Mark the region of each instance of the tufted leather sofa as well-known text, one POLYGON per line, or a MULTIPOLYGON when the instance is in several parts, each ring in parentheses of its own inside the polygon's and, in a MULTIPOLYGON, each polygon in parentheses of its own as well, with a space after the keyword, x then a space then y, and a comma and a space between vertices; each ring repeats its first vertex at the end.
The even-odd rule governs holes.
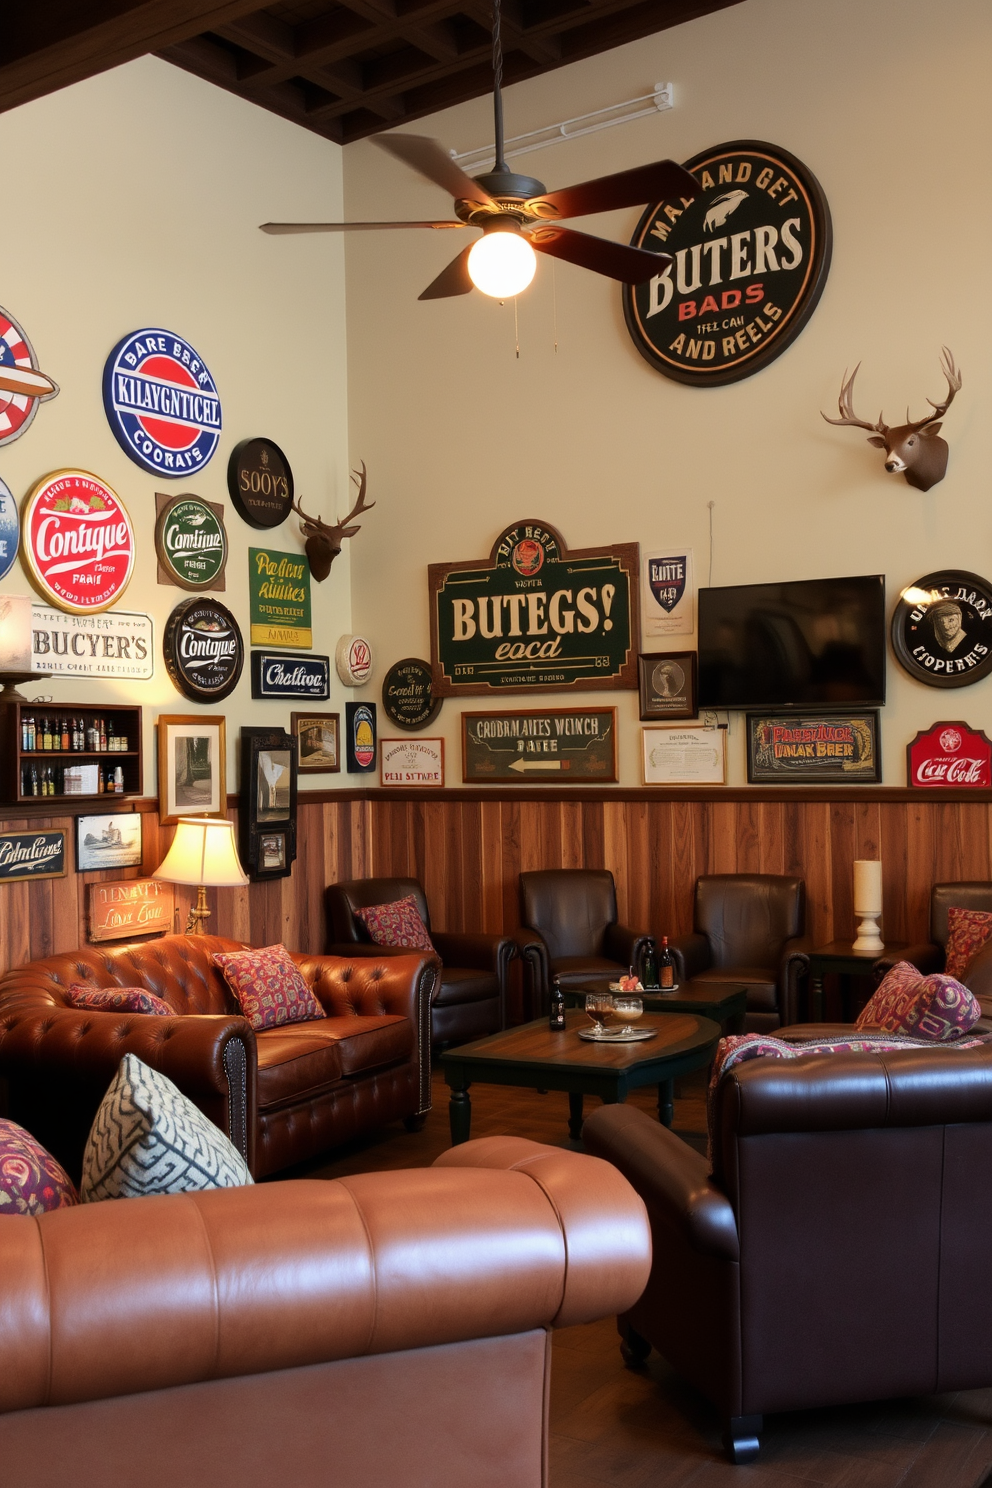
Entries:
POLYGON ((11 1113, 77 1176, 92 1117, 124 1053, 132 1052, 170 1078, 243 1152, 255 1177, 265 1176, 388 1122, 402 1118, 415 1125, 430 1107, 429 1018, 438 958, 419 953, 368 961, 294 954, 293 958, 327 1013, 324 1019, 254 1033, 210 954, 247 948, 240 942, 200 935, 173 936, 110 948, 91 947, 25 964, 0 978, 0 1075, 9 1082, 11 1113), (67 989, 74 982, 97 987, 142 986, 170 1004, 175 1017, 84 1011, 67 1006, 67 989))
POLYGON ((464 1144, 444 1154, 433 1167, 88 1205, 35 1217, 0 1219, 0 1454, 3 1488, 97 1488, 133 1482, 152 1488, 210 1483, 210 1488, 385 1488, 540 1488, 546 1484, 550 1329, 588 1322, 632 1306, 645 1285, 650 1263, 650 1235, 643 1203, 615 1168, 594 1158, 500 1136, 464 1144))

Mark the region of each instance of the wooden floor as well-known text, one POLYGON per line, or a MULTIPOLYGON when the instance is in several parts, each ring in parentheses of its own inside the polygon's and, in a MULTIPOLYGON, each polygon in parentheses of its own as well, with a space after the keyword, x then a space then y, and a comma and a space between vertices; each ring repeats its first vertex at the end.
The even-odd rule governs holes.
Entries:
MULTIPOLYGON (((766 1419, 759 1462, 746 1467, 731 1467, 722 1456, 717 1420, 708 1403, 678 1379, 656 1354, 639 1373, 622 1367, 613 1319, 599 1323, 565 1330, 556 1335, 552 1381, 551 1488, 799 1488, 979 1488, 992 1474, 992 1390, 789 1414, 766 1419)), ((332 1177, 355 1172, 427 1165, 449 1145, 446 1086, 435 1075, 433 1109, 422 1132, 411 1136, 400 1127, 389 1128, 336 1154, 335 1159, 282 1175, 332 1177)), ((508 1133, 579 1150, 566 1134, 567 1095, 474 1085, 472 1136, 508 1133)), ((690 1077, 677 1087, 675 1129, 698 1149, 704 1146, 703 1076, 690 1077)), ((653 1091, 640 1091, 631 1101, 652 1111, 653 1091)))

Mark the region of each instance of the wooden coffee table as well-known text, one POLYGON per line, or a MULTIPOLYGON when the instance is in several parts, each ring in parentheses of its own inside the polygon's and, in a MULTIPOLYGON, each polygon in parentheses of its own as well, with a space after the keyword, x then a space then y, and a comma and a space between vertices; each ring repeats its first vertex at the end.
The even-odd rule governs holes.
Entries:
POLYGON ((623 1102, 630 1090, 657 1084, 659 1120, 670 1126, 673 1114, 673 1080, 708 1064, 720 1037, 720 1025, 708 1019, 686 1014, 645 1014, 637 1026, 654 1028, 655 1039, 623 1044, 580 1040, 577 1033, 592 1026, 584 1013, 568 1012, 565 1031, 552 1031, 544 1018, 450 1050, 441 1055, 441 1065, 450 1090, 449 1115, 453 1146, 469 1140, 471 1121, 470 1085, 475 1082, 567 1091, 569 1095, 569 1133, 575 1139, 581 1134, 583 1098, 586 1094, 599 1096, 605 1103, 623 1102))
MULTIPOLYGON (((744 1033, 747 1004, 747 992, 745 986, 723 985, 688 979, 675 992, 663 993, 657 990, 646 990, 632 994, 641 997, 645 1010, 654 1013, 689 1013, 718 1022, 726 1034, 740 1034, 744 1033)), ((586 993, 609 991, 611 982, 608 977, 591 980, 563 989, 567 1006, 582 1008, 586 993)))

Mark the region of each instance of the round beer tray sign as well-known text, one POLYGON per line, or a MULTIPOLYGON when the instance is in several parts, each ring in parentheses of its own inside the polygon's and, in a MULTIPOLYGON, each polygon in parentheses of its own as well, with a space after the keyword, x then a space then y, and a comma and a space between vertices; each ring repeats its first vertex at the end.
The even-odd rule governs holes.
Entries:
POLYGON ((228 487, 236 509, 247 523, 256 528, 270 528, 280 525, 290 514, 294 493, 293 475, 288 460, 277 444, 267 438, 251 438, 242 441, 233 449, 228 466, 228 487))
POLYGON ((173 583, 188 590, 202 590, 211 588, 223 572, 228 556, 227 536, 223 522, 211 506, 194 496, 178 496, 162 509, 156 527, 155 540, 159 561, 173 583))
POLYGON ((401 728, 412 731, 423 729, 435 719, 442 705, 442 700, 432 695, 432 670, 428 662, 415 658, 408 658, 395 663, 387 672, 382 687, 382 700, 384 711, 391 722, 401 728))
POLYGON ((908 673, 927 685, 944 688, 968 686, 992 672, 992 586, 987 580, 967 571, 945 570, 925 575, 903 590, 893 614, 891 632, 895 655, 908 673))
POLYGON ((8 573, 16 558, 19 545, 19 523, 17 507, 13 496, 6 484, 0 479, 0 580, 8 573))
POLYGON ((204 467, 215 452, 221 431, 221 403, 213 378, 194 348, 181 337, 160 328, 147 328, 131 333, 116 344, 104 367, 103 390, 105 412, 115 437, 128 455, 145 470, 169 478, 181 478, 204 467))
POLYGON ((357 687, 368 681, 373 669, 373 658, 371 646, 365 637, 353 635, 345 635, 340 638, 335 651, 335 664, 340 679, 346 686, 357 687))
POLYGON ((37 411, 38 403, 56 397, 59 391, 58 385, 40 369, 36 355, 24 331, 7 311, 0 307, 0 446, 12 442, 26 432, 37 411))
POLYGON ((24 552, 30 574, 43 596, 61 609, 78 614, 94 613, 111 607, 120 599, 131 577, 135 554, 135 540, 130 518, 119 497, 103 480, 86 471, 70 469, 57 471, 37 482, 26 498, 22 518, 24 552))
POLYGON ((194 702, 214 703, 227 698, 237 685, 244 662, 244 642, 235 618, 224 605, 215 600, 193 597, 179 604, 172 613, 167 623, 164 636, 165 663, 170 677, 177 689, 194 702))
POLYGON ((684 163, 701 188, 693 199, 678 197, 648 206, 631 241, 635 247, 671 256, 673 261, 648 283, 623 288, 624 314, 634 344, 651 365, 672 379, 701 386, 718 386, 745 378, 772 362, 799 335, 818 303, 829 269, 832 240, 831 218, 822 188, 807 167, 783 148, 747 139, 714 146, 684 163))

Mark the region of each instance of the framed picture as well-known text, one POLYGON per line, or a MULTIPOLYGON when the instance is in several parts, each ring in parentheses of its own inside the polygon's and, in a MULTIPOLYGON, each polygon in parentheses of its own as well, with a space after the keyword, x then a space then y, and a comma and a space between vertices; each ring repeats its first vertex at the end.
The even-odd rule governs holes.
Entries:
POLYGON ((380 782, 383 787, 443 787, 445 782, 444 759, 444 740, 440 737, 408 737, 379 738, 380 782))
POLYGON ((643 654, 638 657, 640 717, 642 721, 661 719, 688 719, 696 717, 698 711, 696 701, 697 653, 693 651, 643 654))
POLYGON ((291 712, 291 733, 297 741, 298 751, 298 770, 302 773, 332 773, 340 771, 340 713, 291 712))
POLYGON ((286 835, 284 831, 261 833, 259 838, 260 848, 260 864, 263 871, 268 872, 284 872, 287 866, 286 843, 286 835))
POLYGON ((161 825, 175 824, 180 816, 205 815, 221 816, 226 812, 226 720, 224 715, 161 715, 157 721, 159 804, 161 825))
POLYGON ((790 713, 752 713, 747 715, 747 777, 750 784, 872 784, 881 781, 881 768, 878 749, 879 715, 877 710, 806 715, 790 713))
POLYGON ((297 777, 297 739, 281 728, 245 727, 241 731, 241 769, 239 823, 242 862, 251 878, 256 881, 289 875, 296 855, 297 777))
POLYGON ((642 761, 644 784, 649 785, 673 785, 726 784, 726 729, 696 725, 687 727, 657 726, 642 729, 642 761))
POLYGON ((142 864, 142 815, 134 812, 117 812, 108 814, 80 816, 76 818, 76 867, 78 872, 137 866, 142 864))

